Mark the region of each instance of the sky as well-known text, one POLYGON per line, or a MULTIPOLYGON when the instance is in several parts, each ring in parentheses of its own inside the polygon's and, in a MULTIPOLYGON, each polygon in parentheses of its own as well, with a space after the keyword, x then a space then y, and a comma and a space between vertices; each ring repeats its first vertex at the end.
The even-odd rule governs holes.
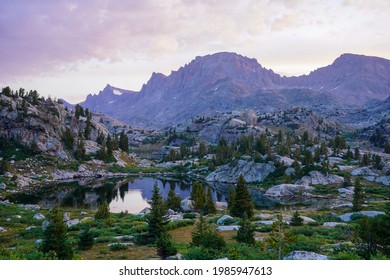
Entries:
POLYGON ((138 91, 148 80, 153 72, 160 72, 167 75, 199 56, 224 51, 234 52, 257 60, 263 66, 279 74, 289 76, 307 74, 316 69, 330 64, 343 53, 351 53, 390 58, 390 0, 331 0, 327 1, 305 0, 242 0, 238 1, 214 0, 125 0, 73 0, 0 0, 0 87, 36 89, 41 95, 62 98, 72 103, 82 102, 88 93, 97 93, 108 84, 121 88, 138 91))

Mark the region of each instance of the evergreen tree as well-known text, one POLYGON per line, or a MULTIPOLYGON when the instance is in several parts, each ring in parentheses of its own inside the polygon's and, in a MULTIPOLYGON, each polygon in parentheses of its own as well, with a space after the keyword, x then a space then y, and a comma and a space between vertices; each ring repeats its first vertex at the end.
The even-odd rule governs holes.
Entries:
POLYGON ((110 215, 110 211, 108 203, 105 200, 104 202, 100 204, 98 209, 96 213, 95 214, 95 219, 108 219, 110 215))
POLYGON ((354 150, 354 159, 356 160, 360 160, 360 150, 356 147, 354 150))
POLYGON ((157 251, 159 256, 163 259, 167 258, 168 256, 172 256, 176 254, 177 254, 177 249, 173 243, 171 235, 167 232, 162 232, 160 236, 157 238, 156 243, 157 251))
POLYGON ((129 150, 129 141, 128 137, 124 131, 123 129, 120 135, 119 144, 119 148, 123 151, 127 153, 129 150))
POLYGON ((92 248, 94 243, 94 238, 93 234, 90 230, 89 228, 85 230, 79 235, 79 237, 78 246, 80 250, 88 250, 92 248))
POLYGON ((305 150, 304 152, 304 156, 302 164, 303 163, 305 165, 312 165, 314 162, 313 156, 311 152, 309 150, 305 150))
POLYGON ((98 134, 96 142, 100 145, 102 145, 104 141, 104 134, 102 132, 98 131, 98 134))
POLYGON ((64 134, 62 136, 62 141, 63 141, 65 146, 68 150, 72 150, 73 148, 73 144, 74 138, 69 127, 66 127, 64 134))
POLYGON ((228 206, 227 207, 230 212, 235 202, 236 198, 236 192, 234 188, 235 187, 230 187, 229 189, 227 201, 228 206))
POLYGON ((175 211, 179 211, 180 210, 180 206, 181 198, 175 195, 175 193, 173 189, 169 189, 171 190, 168 193, 167 200, 165 201, 165 205, 167 209, 171 209, 175 211))
POLYGON ((267 240, 270 248, 272 248, 276 254, 277 260, 281 260, 284 255, 288 252, 288 245, 292 243, 294 241, 294 237, 290 232, 286 231, 284 221, 283 223, 282 215, 279 214, 277 217, 277 221, 275 221, 272 225, 272 230, 267 240))
POLYGON ((216 208, 215 203, 212 197, 212 191, 211 187, 208 187, 205 201, 204 210, 205 214, 215 213, 216 212, 216 208))
POLYGON ((198 153, 200 158, 203 158, 207 153, 207 148, 204 142, 200 142, 199 145, 198 153))
POLYGON ((291 219, 290 224, 290 225, 295 226, 299 226, 303 225, 303 221, 304 221, 302 217, 301 218, 298 212, 299 211, 295 211, 291 219))
POLYGON ((158 188, 157 183, 155 183, 152 197, 150 214, 147 218, 148 226, 148 235, 150 239, 154 242, 159 238, 160 238, 163 233, 166 232, 166 225, 168 222, 168 218, 165 214, 165 210, 161 196, 158 188))
POLYGON ((382 159, 378 154, 374 154, 376 155, 373 155, 373 167, 379 170, 382 170, 383 166, 382 163, 382 159))
POLYGON ((53 208, 50 212, 48 216, 48 220, 49 224, 43 233, 42 252, 47 253, 53 252, 56 254, 57 258, 62 260, 67 259, 73 259, 73 250, 68 241, 67 234, 67 228, 63 220, 63 212, 56 208, 53 208))
POLYGON ((240 221, 239 226, 240 224, 240 227, 238 231, 236 236, 236 240, 239 242, 245 243, 250 245, 254 245, 255 244, 254 233, 255 229, 252 225, 246 213, 244 213, 243 217, 240 221))
POLYGON ((244 217, 242 216, 246 213, 248 217, 249 218, 253 218, 252 217, 254 213, 254 206, 245 181, 243 176, 241 174, 240 176, 237 185, 235 193, 235 199, 232 205, 230 212, 233 216, 240 217, 244 217))
POLYGON ((6 172, 10 171, 10 167, 7 161, 3 159, 1 159, 0 162, 0 175, 4 174, 6 172))
POLYGON ((192 186, 191 195, 191 200, 193 200, 194 204, 193 203, 195 210, 199 211, 203 211, 206 201, 206 195, 204 186, 200 183, 198 182, 194 182, 192 186))
POLYGON ((357 229, 358 239, 356 246, 360 255, 365 259, 369 260, 376 254, 378 246, 377 245, 377 230, 378 228, 377 219, 368 218, 366 216, 358 220, 359 225, 357 229))
POLYGON ((368 166, 370 163, 370 155, 367 153, 365 153, 362 158, 361 165, 364 166, 368 166))
POLYGON ((384 147, 384 153, 390 154, 390 142, 385 142, 384 147))
POLYGON ((114 146, 113 143, 112 138, 110 134, 109 135, 108 133, 106 142, 107 152, 107 157, 112 157, 113 155, 114 146))
POLYGON ((227 246, 224 240, 220 235, 214 226, 206 222, 203 215, 201 215, 195 227, 195 229, 192 233, 192 238, 191 245, 193 246, 202 247, 208 250, 221 250, 227 246))
POLYGON ((80 138, 77 143, 76 154, 76 159, 80 161, 84 160, 86 155, 86 152, 84 139, 80 138))
POLYGON ((364 194, 361 183, 361 179, 359 178, 357 178, 354 185, 354 191, 352 203, 353 205, 351 210, 357 212, 362 210, 363 209, 364 195, 364 194))

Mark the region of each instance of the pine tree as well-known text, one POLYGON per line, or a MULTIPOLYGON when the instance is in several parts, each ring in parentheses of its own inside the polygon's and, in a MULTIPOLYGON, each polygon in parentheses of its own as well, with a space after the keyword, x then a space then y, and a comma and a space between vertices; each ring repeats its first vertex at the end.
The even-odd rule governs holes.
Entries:
POLYGON ((298 212, 299 211, 295 211, 291 219, 290 224, 290 225, 295 226, 299 226, 303 225, 303 221, 304 221, 302 217, 301 218, 298 212))
POLYGON ((85 159, 86 153, 85 144, 84 139, 80 138, 77 143, 76 154, 76 156, 75 156, 77 160, 81 161, 85 159))
POLYGON ((175 195, 175 193, 173 189, 169 189, 171 190, 168 193, 167 200, 165 201, 165 205, 167 209, 171 209, 175 211, 179 211, 180 210, 180 206, 181 198, 175 195))
POLYGON ((74 137, 73 136, 69 127, 66 127, 66 129, 63 135, 62 136, 62 141, 63 141, 65 146, 68 150, 72 150, 73 146, 74 137))
POLYGON ((243 217, 240 221, 239 226, 240 224, 240 227, 238 231, 236 236, 236 240, 239 242, 244 243, 251 245, 253 245, 255 244, 254 233, 255 229, 252 225, 246 213, 244 213, 243 217))
POLYGON ((80 250, 88 250, 92 248, 94 243, 94 238, 93 234, 90 230, 89 228, 85 230, 80 234, 79 239, 78 246, 80 250))
POLYGON ((51 251, 55 253, 58 259, 73 259, 73 250, 68 241, 67 234, 67 228, 63 220, 63 214, 58 208, 53 208, 50 212, 48 216, 48 220, 49 224, 43 233, 42 252, 47 253, 51 252, 51 251))
POLYGON ((108 219, 110 215, 110 211, 108 203, 104 201, 104 202, 100 204, 98 209, 96 213, 95 214, 95 219, 108 219))
POLYGON ((390 142, 385 142, 384 147, 384 153, 390 154, 390 142))
POLYGON ((360 150, 356 147, 354 150, 354 159, 356 160, 360 160, 360 150))
POLYGON ((357 178, 354 185, 354 191, 352 203, 352 211, 357 212, 362 210, 363 208, 364 198, 364 194, 361 183, 361 179, 359 178, 357 178))
POLYGON ((127 152, 129 151, 129 142, 128 137, 124 131, 123 129, 120 135, 119 143, 119 147, 122 151, 127 152))
POLYGON ((176 254, 177 253, 177 249, 172 240, 172 239, 171 235, 167 232, 162 232, 160 236, 157 238, 156 243, 157 251, 159 256, 163 259, 167 258, 168 256, 172 256, 176 254))
POLYGON ((220 250, 226 247, 226 243, 214 226, 206 222, 203 215, 201 215, 195 227, 195 229, 192 233, 192 238, 191 245, 205 248, 209 250, 220 250))
POLYGON ((208 187, 206 197, 204 208, 204 210, 205 214, 209 214, 214 213, 216 212, 216 208, 215 203, 212 197, 212 191, 211 187, 208 187))
POLYGON ((241 174, 240 176, 237 185, 235 193, 235 199, 231 207, 230 213, 234 216, 238 217, 242 217, 246 213, 249 219, 250 217, 251 219, 254 213, 254 206, 245 181, 243 176, 241 174))
POLYGON ((267 240, 269 245, 274 251, 276 254, 278 260, 281 260, 282 258, 288 251, 287 245, 293 242, 294 241, 294 237, 290 232, 286 231, 284 221, 283 223, 282 215, 279 214, 277 217, 277 221, 275 221, 272 225, 272 230, 267 240))
POLYGON ((168 223, 168 219, 166 215, 165 216, 165 211, 161 195, 158 188, 157 183, 155 183, 152 197, 150 214, 147 218, 148 226, 148 235, 151 241, 155 242, 162 234, 162 233, 166 232, 166 224, 168 223))
POLYGON ((206 195, 204 186, 200 183, 199 182, 195 182, 192 184, 191 197, 191 201, 192 199, 194 203, 193 203, 195 210, 199 211, 203 211, 206 201, 206 195))

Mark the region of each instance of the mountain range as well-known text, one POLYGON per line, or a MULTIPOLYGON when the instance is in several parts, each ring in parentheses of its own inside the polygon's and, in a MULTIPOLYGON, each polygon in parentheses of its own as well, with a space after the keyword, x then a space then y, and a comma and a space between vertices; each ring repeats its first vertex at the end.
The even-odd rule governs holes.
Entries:
POLYGON ((330 65, 313 71, 309 74, 296 77, 285 77, 261 66, 256 59, 251 59, 234 53, 223 52, 196 58, 188 64, 167 76, 160 73, 153 73, 149 80, 139 92, 121 89, 108 85, 97 94, 87 96, 86 100, 79 104, 84 107, 107 114, 130 125, 158 129, 174 125, 198 116, 212 116, 235 110, 252 109, 259 113, 272 112, 278 110, 284 110, 296 107, 306 107, 322 115, 332 116, 336 110, 341 115, 371 108, 375 111, 377 106, 381 106, 380 102, 389 98, 390 90, 390 60, 382 58, 351 54, 343 54, 330 65))

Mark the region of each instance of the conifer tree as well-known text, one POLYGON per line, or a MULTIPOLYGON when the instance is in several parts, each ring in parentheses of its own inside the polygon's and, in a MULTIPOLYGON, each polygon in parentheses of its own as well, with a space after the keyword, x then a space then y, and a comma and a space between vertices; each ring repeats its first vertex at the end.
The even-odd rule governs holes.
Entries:
POLYGON ((73 250, 68 241, 67 234, 67 228, 63 220, 63 213, 59 209, 55 207, 50 212, 48 216, 48 221, 49 223, 47 227, 44 231, 43 234, 42 251, 45 253, 53 252, 56 254, 57 258, 62 260, 67 259, 73 259, 73 250))
POLYGON ((269 245, 274 251, 276 254, 276 259, 281 260, 284 255, 288 252, 288 248, 287 245, 292 243, 294 241, 294 237, 290 232, 286 231, 284 221, 283 223, 282 215, 279 214, 277 217, 277 221, 275 221, 272 225, 272 230, 267 240, 269 245))
POLYGON ((105 200, 104 202, 100 204, 98 209, 96 213, 95 214, 95 219, 108 219, 110 215, 110 211, 108 203, 105 200))
POLYGON ((165 214, 165 210, 162 199, 157 183, 155 183, 152 197, 150 214, 147 218, 148 226, 148 235, 152 242, 155 242, 166 230, 166 224, 168 223, 168 219, 165 214))
POLYGON ((120 135, 119 143, 119 147, 122 151, 127 152, 129 151, 129 142, 128 137, 124 131, 123 129, 120 135))
POLYGON ((203 211, 206 201, 206 195, 204 186, 200 183, 198 182, 194 182, 192 186, 191 195, 191 200, 193 200, 194 204, 193 203, 195 210, 199 211, 203 211))
POLYGON ((290 224, 290 225, 295 226, 299 226, 303 225, 303 221, 304 221, 302 217, 301 218, 298 212, 299 211, 295 211, 291 219, 290 224))
POLYGON ((234 216, 239 217, 243 217, 244 213, 246 213, 249 219, 250 217, 251 219, 254 213, 254 206, 245 181, 243 176, 241 174, 240 176, 237 185, 235 193, 235 199, 231 207, 230 213, 234 216))
POLYGON ((175 211, 179 211, 180 210, 180 206, 181 198, 175 195, 175 193, 173 189, 169 189, 171 190, 168 192, 167 201, 166 199, 165 203, 167 209, 171 209, 175 211))
POLYGON ((216 212, 216 208, 215 203, 212 197, 212 191, 211 187, 208 187, 206 197, 204 208, 205 215, 206 214, 214 213, 216 212))
POLYGON ((244 243, 251 245, 255 244, 254 233, 255 229, 252 225, 246 213, 244 213, 243 217, 240 221, 240 227, 238 231, 236 236, 236 240, 239 242, 244 243))
POLYGON ((354 191, 352 203, 352 210, 356 212, 360 211, 363 209, 364 195, 364 194, 361 183, 361 179, 359 178, 357 178, 354 185, 354 191))

